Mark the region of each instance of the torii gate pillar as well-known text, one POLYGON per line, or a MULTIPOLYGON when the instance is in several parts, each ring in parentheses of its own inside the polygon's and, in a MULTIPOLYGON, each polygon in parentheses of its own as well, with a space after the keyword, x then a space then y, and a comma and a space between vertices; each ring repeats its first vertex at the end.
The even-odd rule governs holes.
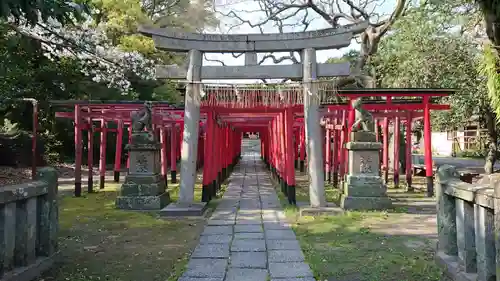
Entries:
POLYGON ((200 111, 201 76, 202 58, 202 53, 198 50, 191 50, 189 53, 189 65, 187 73, 187 81, 185 97, 185 104, 184 125, 181 154, 181 175, 179 198, 178 203, 194 203, 194 188, 196 181, 196 167, 199 129, 200 111))
POLYGON ((203 214, 206 208, 206 202, 194 202, 194 188, 196 183, 197 173, 197 164, 198 140, 199 130, 201 94, 201 83, 202 53, 198 50, 189 50, 189 62, 186 79, 187 81, 185 96, 184 130, 183 130, 181 154, 181 164, 180 185, 179 198, 177 202, 166 207, 161 211, 161 215, 166 216, 174 216, 199 215, 203 214))
POLYGON ((323 156, 322 153, 322 140, 320 123, 319 102, 318 87, 316 81, 317 77, 316 72, 317 67, 316 58, 316 52, 313 48, 303 49, 303 70, 304 112, 306 139, 308 168, 310 180, 309 185, 310 207, 316 208, 321 207, 326 207, 326 203, 324 183, 323 156))

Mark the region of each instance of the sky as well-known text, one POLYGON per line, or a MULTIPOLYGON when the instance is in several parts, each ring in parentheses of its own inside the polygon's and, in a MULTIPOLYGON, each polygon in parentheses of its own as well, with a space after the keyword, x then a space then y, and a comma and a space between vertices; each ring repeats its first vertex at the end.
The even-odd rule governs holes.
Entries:
MULTIPOLYGON (((206 33, 240 34, 251 33, 261 33, 257 27, 253 28, 247 24, 242 25, 234 28, 236 20, 222 15, 232 11, 245 20, 249 20, 254 24, 265 18, 265 14, 260 11, 258 1, 248 0, 215 0, 216 9, 220 12, 218 17, 220 21, 219 27, 215 29, 206 31, 206 33)), ((209 60, 214 59, 223 61, 227 65, 244 65, 244 56, 235 59, 231 54, 206 54, 206 58, 203 63, 205 65, 222 65, 218 62, 209 60)), ((337 50, 335 49, 317 51, 317 59, 318 63, 323 63, 329 58, 334 57, 338 57, 352 49, 359 50, 360 45, 353 39, 351 46, 337 50)), ((371 5, 370 9, 382 15, 389 15, 395 5, 396 0, 374 0, 377 6, 371 5)), ((329 24, 312 11, 308 14, 314 19, 309 26, 307 31, 329 28, 329 24)), ((211 82, 220 83, 247 83, 256 81, 248 80, 219 80, 217 81, 211 80, 211 82)), ((267 24, 263 29, 264 33, 278 33, 277 28, 267 24)), ((303 25, 286 28, 285 32, 292 32, 303 31, 303 25)), ((285 23, 297 23, 299 18, 292 18, 285 23)), ((328 2, 342 2, 342 0, 328 0, 328 2)), ((258 54, 258 61, 266 54, 258 54)), ((348 12, 350 11, 346 7, 341 5, 341 8, 348 12)), ((262 64, 272 64, 273 62, 269 60, 262 64)), ((365 0, 354 0, 355 4, 365 0)), ((281 64, 292 64, 288 61, 281 64)), ((274 55, 279 58, 279 53, 274 55)))

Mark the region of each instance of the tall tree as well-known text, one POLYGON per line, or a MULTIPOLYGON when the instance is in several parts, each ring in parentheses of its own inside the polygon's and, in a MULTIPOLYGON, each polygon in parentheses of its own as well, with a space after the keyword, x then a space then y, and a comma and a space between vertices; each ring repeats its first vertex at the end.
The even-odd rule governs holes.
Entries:
MULTIPOLYGON (((377 51, 380 40, 403 13, 407 4, 407 0, 396 0, 391 12, 385 14, 380 11, 388 9, 386 4, 383 10, 378 0, 334 0, 316 1, 310 0, 298 2, 293 0, 287 1, 260 0, 256 1, 259 7, 258 11, 245 10, 241 11, 232 10, 227 12, 218 9, 224 17, 232 19, 234 23, 229 30, 244 25, 257 29, 261 32, 277 32, 304 31, 309 30, 312 22, 317 19, 327 23, 330 27, 337 28, 347 23, 369 22, 368 28, 361 33, 359 37, 361 49, 354 65, 352 76, 341 78, 337 82, 339 88, 349 84, 358 83, 365 87, 373 85, 371 74, 365 71, 365 66, 377 51)), ((273 54, 266 54, 259 63, 263 63, 270 60, 276 63, 287 61, 294 63, 300 63, 300 54, 291 53, 286 56, 277 56, 273 54)))
POLYGON ((52 18, 62 24, 73 23, 75 19, 80 20, 82 13, 86 11, 87 6, 83 3, 76 3, 72 1, 58 0, 30 1, 32 0, 2 0, 0 4, 0 19, 5 21, 11 18, 15 19, 17 21, 26 20, 30 25, 34 25, 41 21, 45 22, 52 18))
POLYGON ((452 110, 433 114, 433 125, 442 129, 455 129, 462 126, 477 117, 482 127, 488 129, 488 153, 486 158, 485 171, 491 173, 495 162, 497 131, 494 120, 494 115, 486 89, 484 79, 479 70, 482 55, 480 45, 471 37, 462 35, 467 33, 468 28, 475 19, 475 13, 462 13, 457 15, 455 3, 451 1, 445 1, 435 5, 431 3, 410 8, 403 18, 394 25, 392 33, 381 41, 380 49, 372 62, 377 76, 378 84, 384 87, 453 88, 458 90, 456 94, 442 101, 451 104, 452 110))

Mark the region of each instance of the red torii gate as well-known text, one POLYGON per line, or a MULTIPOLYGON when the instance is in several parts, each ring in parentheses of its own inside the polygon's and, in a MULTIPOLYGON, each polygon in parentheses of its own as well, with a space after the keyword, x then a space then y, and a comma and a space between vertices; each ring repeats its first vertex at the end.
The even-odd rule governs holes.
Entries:
MULTIPOLYGON (((208 201, 216 194, 222 180, 228 176, 228 170, 236 163, 241 151, 241 133, 246 132, 259 132, 261 139, 262 157, 275 176, 281 182, 283 192, 287 194, 290 203, 295 203, 295 179, 294 162, 303 163, 306 157, 303 112, 303 105, 289 102, 280 106, 270 106, 262 103, 260 89, 251 89, 252 101, 245 106, 234 107, 234 101, 224 103, 215 101, 211 91, 220 91, 219 87, 208 92, 202 103, 200 125, 204 131, 200 130, 197 163, 211 164, 205 166, 203 173, 203 201, 208 201)), ((383 164, 386 180, 388 172, 388 127, 390 117, 397 123, 402 119, 410 120, 424 118, 425 162, 428 194, 433 195, 432 176, 432 164, 430 110, 449 110, 449 105, 433 104, 429 98, 436 96, 447 96, 455 91, 446 89, 357 89, 355 90, 339 90, 335 93, 348 101, 343 104, 324 104, 321 112, 325 121, 325 167, 329 175, 332 170, 334 179, 342 178, 346 171, 346 151, 343 147, 349 140, 350 125, 354 120, 354 113, 349 102, 359 97, 379 97, 378 101, 366 101, 362 108, 371 111, 378 123, 383 118, 383 164), (332 139, 337 153, 331 153, 331 141, 332 139), (412 97, 417 99, 401 101, 400 97, 412 97)), ((123 134, 123 127, 130 124, 130 112, 141 109, 143 102, 63 101, 54 104, 73 107, 74 112, 57 112, 56 117, 75 119, 75 138, 77 177, 80 177, 82 129, 92 129, 83 122, 98 120, 103 124, 112 121, 123 124, 116 129, 118 135, 123 134)), ((172 167, 172 172, 176 171, 175 163, 181 154, 179 144, 182 133, 172 129, 178 125, 183 128, 183 111, 166 103, 153 102, 153 124, 155 129, 160 131, 162 146, 162 174, 166 176, 168 159, 172 167), (170 158, 166 157, 167 149, 166 131, 170 132, 170 158)), ((115 176, 120 169, 119 154, 121 158, 121 138, 118 136, 115 163, 115 176)), ((105 143, 103 135, 111 129, 101 126, 101 154, 101 160, 104 156, 105 143)), ((407 157, 407 181, 411 186, 411 157, 407 157)), ((75 196, 81 194, 81 184, 75 179, 75 196)), ((101 161, 100 169, 103 188, 105 163, 101 161)), ((395 126, 395 134, 399 137, 399 126, 395 126)), ((407 145, 406 153, 411 155, 411 149, 407 145)), ((395 178, 396 184, 398 168, 395 167, 395 178)), ((90 191, 92 180, 90 172, 89 185, 90 191)), ((407 137, 411 131, 407 129, 407 137)))

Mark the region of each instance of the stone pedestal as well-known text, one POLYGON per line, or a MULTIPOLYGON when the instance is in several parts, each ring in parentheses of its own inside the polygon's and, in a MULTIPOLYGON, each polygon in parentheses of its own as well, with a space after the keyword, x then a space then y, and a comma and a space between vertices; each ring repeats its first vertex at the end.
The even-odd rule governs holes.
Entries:
POLYGON ((166 185, 160 170, 161 165, 160 154, 161 145, 151 132, 141 132, 132 134, 132 142, 126 147, 130 152, 130 168, 115 203, 117 208, 121 209, 136 210, 159 210, 169 204, 170 200, 169 194, 166 190, 166 185))
POLYGON ((382 147, 381 143, 376 142, 375 134, 371 132, 353 132, 351 135, 351 141, 345 145, 348 151, 349 163, 348 172, 344 180, 343 193, 341 199, 341 208, 348 210, 378 210, 390 208, 393 204, 387 194, 387 189, 382 180, 379 173, 380 169, 379 151, 382 147))

